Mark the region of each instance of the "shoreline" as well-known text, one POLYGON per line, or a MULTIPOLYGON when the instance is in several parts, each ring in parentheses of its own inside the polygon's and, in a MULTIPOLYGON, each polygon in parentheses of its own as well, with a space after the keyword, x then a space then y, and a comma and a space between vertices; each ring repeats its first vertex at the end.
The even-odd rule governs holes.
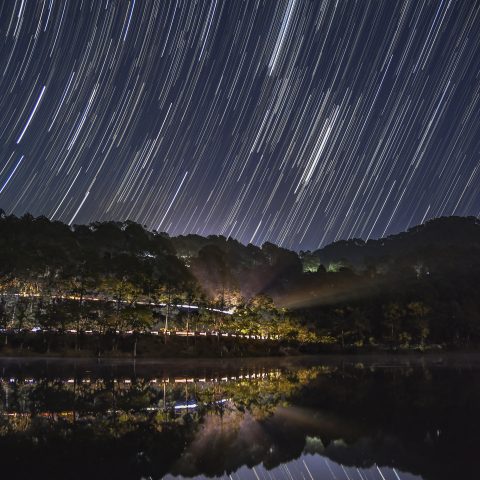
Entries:
POLYGON ((133 359, 163 359, 167 358, 190 359, 233 359, 266 357, 277 358, 320 355, 335 356, 387 355, 392 356, 430 355, 451 352, 479 352, 480 348, 477 344, 463 345, 418 344, 402 345, 385 344, 349 345, 318 343, 303 343, 296 340, 252 339, 233 337, 166 336, 160 335, 74 335, 58 333, 41 334, 35 333, 17 333, 0 339, 0 357, 9 358, 44 358, 133 359))
POLYGON ((29 356, 6 356, 0 355, 0 364, 5 368, 17 368, 21 370, 32 367, 53 368, 55 372, 57 368, 86 368, 85 372, 92 372, 97 369, 112 368, 121 370, 134 368, 135 373, 152 373, 154 369, 185 375, 195 372, 210 370, 227 372, 240 370, 244 368, 258 368, 256 369, 309 367, 321 365, 328 366, 339 366, 354 365, 359 368, 394 368, 400 365, 426 365, 440 367, 448 366, 463 365, 467 362, 473 367, 480 367, 480 351, 449 351, 424 354, 420 353, 400 354, 384 353, 340 354, 320 354, 276 357, 268 356, 229 358, 210 357, 198 358, 167 357, 163 358, 93 357, 29 356))
POLYGON ((255 343, 239 345, 215 345, 210 349, 205 345, 191 345, 184 348, 173 342, 169 345, 154 351, 140 352, 134 356, 130 350, 104 350, 100 354, 92 349, 69 349, 54 351, 42 351, 25 348, 0 347, 0 359, 13 359, 17 358, 34 359, 62 359, 124 361, 161 361, 169 359, 188 360, 234 360, 268 358, 272 359, 325 357, 330 358, 342 357, 355 358, 380 356, 391 357, 427 357, 437 355, 469 355, 480 354, 480 348, 474 347, 427 345, 421 347, 399 347, 395 348, 379 347, 367 347, 363 348, 355 347, 342 349, 320 344, 302 345, 283 344, 279 343, 275 345, 262 343, 255 343))

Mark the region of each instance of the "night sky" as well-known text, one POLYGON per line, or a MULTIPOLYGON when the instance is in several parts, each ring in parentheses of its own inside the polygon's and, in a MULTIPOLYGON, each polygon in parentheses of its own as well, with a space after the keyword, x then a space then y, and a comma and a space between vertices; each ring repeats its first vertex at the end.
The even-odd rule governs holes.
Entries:
POLYGON ((0 206, 8 213, 42 215, 71 224, 103 220, 132 220, 169 234, 221 234, 257 244, 269 241, 291 248, 313 249, 337 239, 353 237, 373 238, 396 232, 441 215, 480 215, 480 1, 350 1, 290 0, 284 1, 200 0, 156 1, 6 0, 0 3, 0 206))

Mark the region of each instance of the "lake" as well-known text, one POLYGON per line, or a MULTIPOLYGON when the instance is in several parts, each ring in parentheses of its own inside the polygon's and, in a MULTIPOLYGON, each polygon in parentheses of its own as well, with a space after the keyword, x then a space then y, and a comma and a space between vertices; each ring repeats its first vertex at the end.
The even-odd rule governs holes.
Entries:
POLYGON ((476 354, 434 354, 426 356, 340 356, 213 360, 144 360, 140 361, 60 359, 0 359, 0 456, 3 478, 28 479, 151 479, 212 478, 266 480, 276 479, 389 480, 443 480, 477 478, 480 462, 480 356, 476 354))

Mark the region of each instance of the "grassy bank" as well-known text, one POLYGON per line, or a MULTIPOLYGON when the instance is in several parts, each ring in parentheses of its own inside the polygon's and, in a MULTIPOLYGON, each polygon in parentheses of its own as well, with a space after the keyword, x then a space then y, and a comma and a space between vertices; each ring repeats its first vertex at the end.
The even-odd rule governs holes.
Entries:
POLYGON ((200 358, 218 357, 279 356, 299 353, 299 346, 271 340, 256 340, 239 338, 217 337, 212 336, 208 337, 199 336, 193 337, 153 335, 83 335, 52 333, 47 334, 39 333, 10 333, 5 342, 5 335, 0 337, 0 356, 37 356, 41 355, 73 357, 135 357, 143 358, 156 357, 160 358, 175 357, 200 358))
POLYGON ((228 337, 200 336, 195 337, 152 335, 111 335, 44 333, 26 333, 11 333, 0 336, 0 356, 47 356, 70 357, 141 358, 170 358, 174 357, 191 358, 225 358, 296 355, 305 354, 350 354, 391 353, 395 354, 428 353, 449 350, 477 350, 478 346, 467 346, 457 347, 434 344, 418 345, 370 345, 361 347, 350 345, 343 348, 338 344, 303 344, 293 341, 261 340, 228 337))

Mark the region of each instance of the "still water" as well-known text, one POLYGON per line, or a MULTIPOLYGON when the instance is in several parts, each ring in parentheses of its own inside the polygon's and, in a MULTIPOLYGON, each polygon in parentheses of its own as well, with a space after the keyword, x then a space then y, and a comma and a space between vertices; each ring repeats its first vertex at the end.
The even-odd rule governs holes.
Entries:
POLYGON ((0 454, 1 478, 58 479, 149 479, 212 478, 265 480, 270 479, 399 480, 480 479, 480 355, 432 355, 424 357, 365 356, 238 360, 220 361, 213 360, 127 361, 0 359, 0 454))

